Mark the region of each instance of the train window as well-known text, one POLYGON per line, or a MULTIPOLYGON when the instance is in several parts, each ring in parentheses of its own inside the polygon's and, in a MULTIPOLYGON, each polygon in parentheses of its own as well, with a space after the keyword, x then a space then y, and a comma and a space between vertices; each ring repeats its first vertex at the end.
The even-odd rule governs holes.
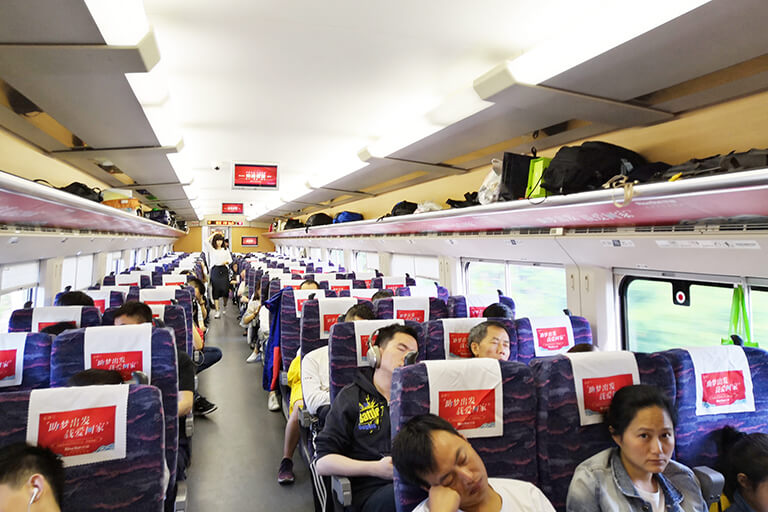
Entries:
POLYGON ((329 260, 333 263, 338 267, 344 267, 344 251, 340 249, 333 249, 329 251, 329 260))
POLYGON ((675 348, 693 346, 709 346, 719 344, 722 337, 726 335, 729 327, 732 286, 727 284, 699 283, 628 277, 623 280, 620 288, 623 300, 623 316, 625 323, 625 341, 628 350, 639 352, 652 352, 675 348))
POLYGON ((768 346, 768 288, 762 288, 750 287, 751 315, 752 341, 757 343, 762 347, 768 346))
POLYGON ((374 252, 369 252, 359 251, 355 253, 355 257, 356 271, 363 272, 370 272, 378 269, 379 265, 379 260, 378 253, 374 252))
POLYGON ((322 249, 320 248, 310 248, 309 255, 314 261, 318 262, 322 261, 322 249))
POLYGON ((130 255, 129 268, 133 268, 136 266, 137 262, 137 250, 132 250, 128 252, 130 255))
POLYGON ((552 267, 511 264, 508 265, 508 285, 504 288, 509 296, 515 301, 517 318, 535 316, 550 316, 562 314, 563 309, 567 308, 567 295, 565 269, 561 267, 552 267))
POLYGON ((93 257, 92 253, 87 255, 77 256, 75 284, 74 289, 82 289, 87 288, 92 285, 93 263, 93 257))
POLYGON ((465 264, 468 294, 494 294, 498 290, 506 290, 506 277, 505 264, 503 263, 476 261, 472 261, 465 264))
POLYGON ((26 263, 10 264, 2 266, 2 273, 0 277, 0 290, 12 290, 22 288, 30 288, 38 285, 39 279, 39 262, 35 261, 26 263))
POLYGON ((439 281, 439 261, 437 257, 431 256, 421 256, 393 254, 391 262, 391 275, 401 275, 408 274, 415 279, 417 285, 433 285, 433 283, 439 281))
POLYGON ((63 290, 68 286, 73 289, 76 289, 75 284, 76 277, 77 273, 77 257, 69 257, 63 259, 62 265, 61 282, 61 289, 63 290))
POLYGON ((117 274, 122 270, 122 266, 121 255, 120 251, 115 251, 107 254, 106 263, 106 274, 108 275, 112 273, 117 274))
POLYGON ((10 318, 13 311, 23 308, 28 296, 28 290, 21 289, 11 292, 0 294, 0 332, 7 332, 10 318))

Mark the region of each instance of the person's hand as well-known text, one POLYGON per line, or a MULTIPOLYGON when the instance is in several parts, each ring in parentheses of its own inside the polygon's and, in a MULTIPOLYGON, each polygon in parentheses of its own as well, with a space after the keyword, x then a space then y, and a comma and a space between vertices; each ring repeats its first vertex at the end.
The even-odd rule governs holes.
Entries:
POLYGON ((449 487, 443 486, 431 486, 429 492, 429 498, 428 500, 430 512, 455 512, 459 510, 460 502, 460 496, 457 491, 449 487))
POLYGON ((386 480, 393 480, 393 471, 392 456, 386 456, 381 459, 375 463, 374 476, 386 480))

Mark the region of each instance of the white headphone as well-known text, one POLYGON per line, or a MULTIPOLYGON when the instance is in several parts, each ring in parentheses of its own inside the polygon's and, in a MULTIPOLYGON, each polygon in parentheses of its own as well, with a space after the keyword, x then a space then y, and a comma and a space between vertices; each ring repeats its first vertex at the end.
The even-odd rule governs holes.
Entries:
POLYGON ((28 504, 28 512, 29 512, 31 506, 34 502, 38 496, 40 492, 40 489, 36 487, 33 488, 33 494, 32 492, 31 498, 28 504))

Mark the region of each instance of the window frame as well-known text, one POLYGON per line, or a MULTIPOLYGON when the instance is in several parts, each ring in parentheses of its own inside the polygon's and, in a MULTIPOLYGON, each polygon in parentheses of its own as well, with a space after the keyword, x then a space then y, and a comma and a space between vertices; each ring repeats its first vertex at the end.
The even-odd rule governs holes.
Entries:
MULTIPOLYGON (((631 283, 638 280, 662 282, 671 284, 674 288, 676 283, 685 283, 689 289, 692 285, 734 289, 733 288, 736 284, 740 284, 744 285, 745 291, 745 296, 749 294, 749 286, 741 280, 734 280, 710 281, 698 279, 674 277, 668 277, 652 276, 637 274, 625 274, 621 277, 617 290, 619 301, 619 315, 621 343, 622 350, 630 350, 628 342, 629 337, 628 310, 627 292, 631 283)), ((748 312, 751 321, 751 307, 748 312)))

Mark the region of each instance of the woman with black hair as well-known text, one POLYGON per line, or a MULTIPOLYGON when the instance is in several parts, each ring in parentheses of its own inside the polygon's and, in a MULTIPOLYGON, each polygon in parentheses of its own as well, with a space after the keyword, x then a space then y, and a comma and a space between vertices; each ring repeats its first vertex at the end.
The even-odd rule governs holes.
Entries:
POLYGON ((762 433, 746 434, 728 426, 723 429, 721 446, 722 454, 722 469, 725 476, 725 484, 724 493, 732 504, 725 512, 768 512, 768 434, 762 433))
POLYGON ((566 507, 567 512, 625 511, 640 512, 707 512, 698 482, 689 468, 670 459, 674 448, 674 432, 676 417, 670 401, 657 387, 645 385, 634 385, 622 388, 615 393, 604 419, 610 434, 617 446, 603 451, 582 462, 576 469, 568 491, 566 507))
POLYGON ((211 289, 215 307, 215 311, 214 318, 220 318, 220 299, 228 297, 230 283, 228 266, 232 261, 231 254, 224 247, 224 236, 220 233, 215 233, 211 240, 212 249, 209 254, 211 268, 210 275, 211 289))

